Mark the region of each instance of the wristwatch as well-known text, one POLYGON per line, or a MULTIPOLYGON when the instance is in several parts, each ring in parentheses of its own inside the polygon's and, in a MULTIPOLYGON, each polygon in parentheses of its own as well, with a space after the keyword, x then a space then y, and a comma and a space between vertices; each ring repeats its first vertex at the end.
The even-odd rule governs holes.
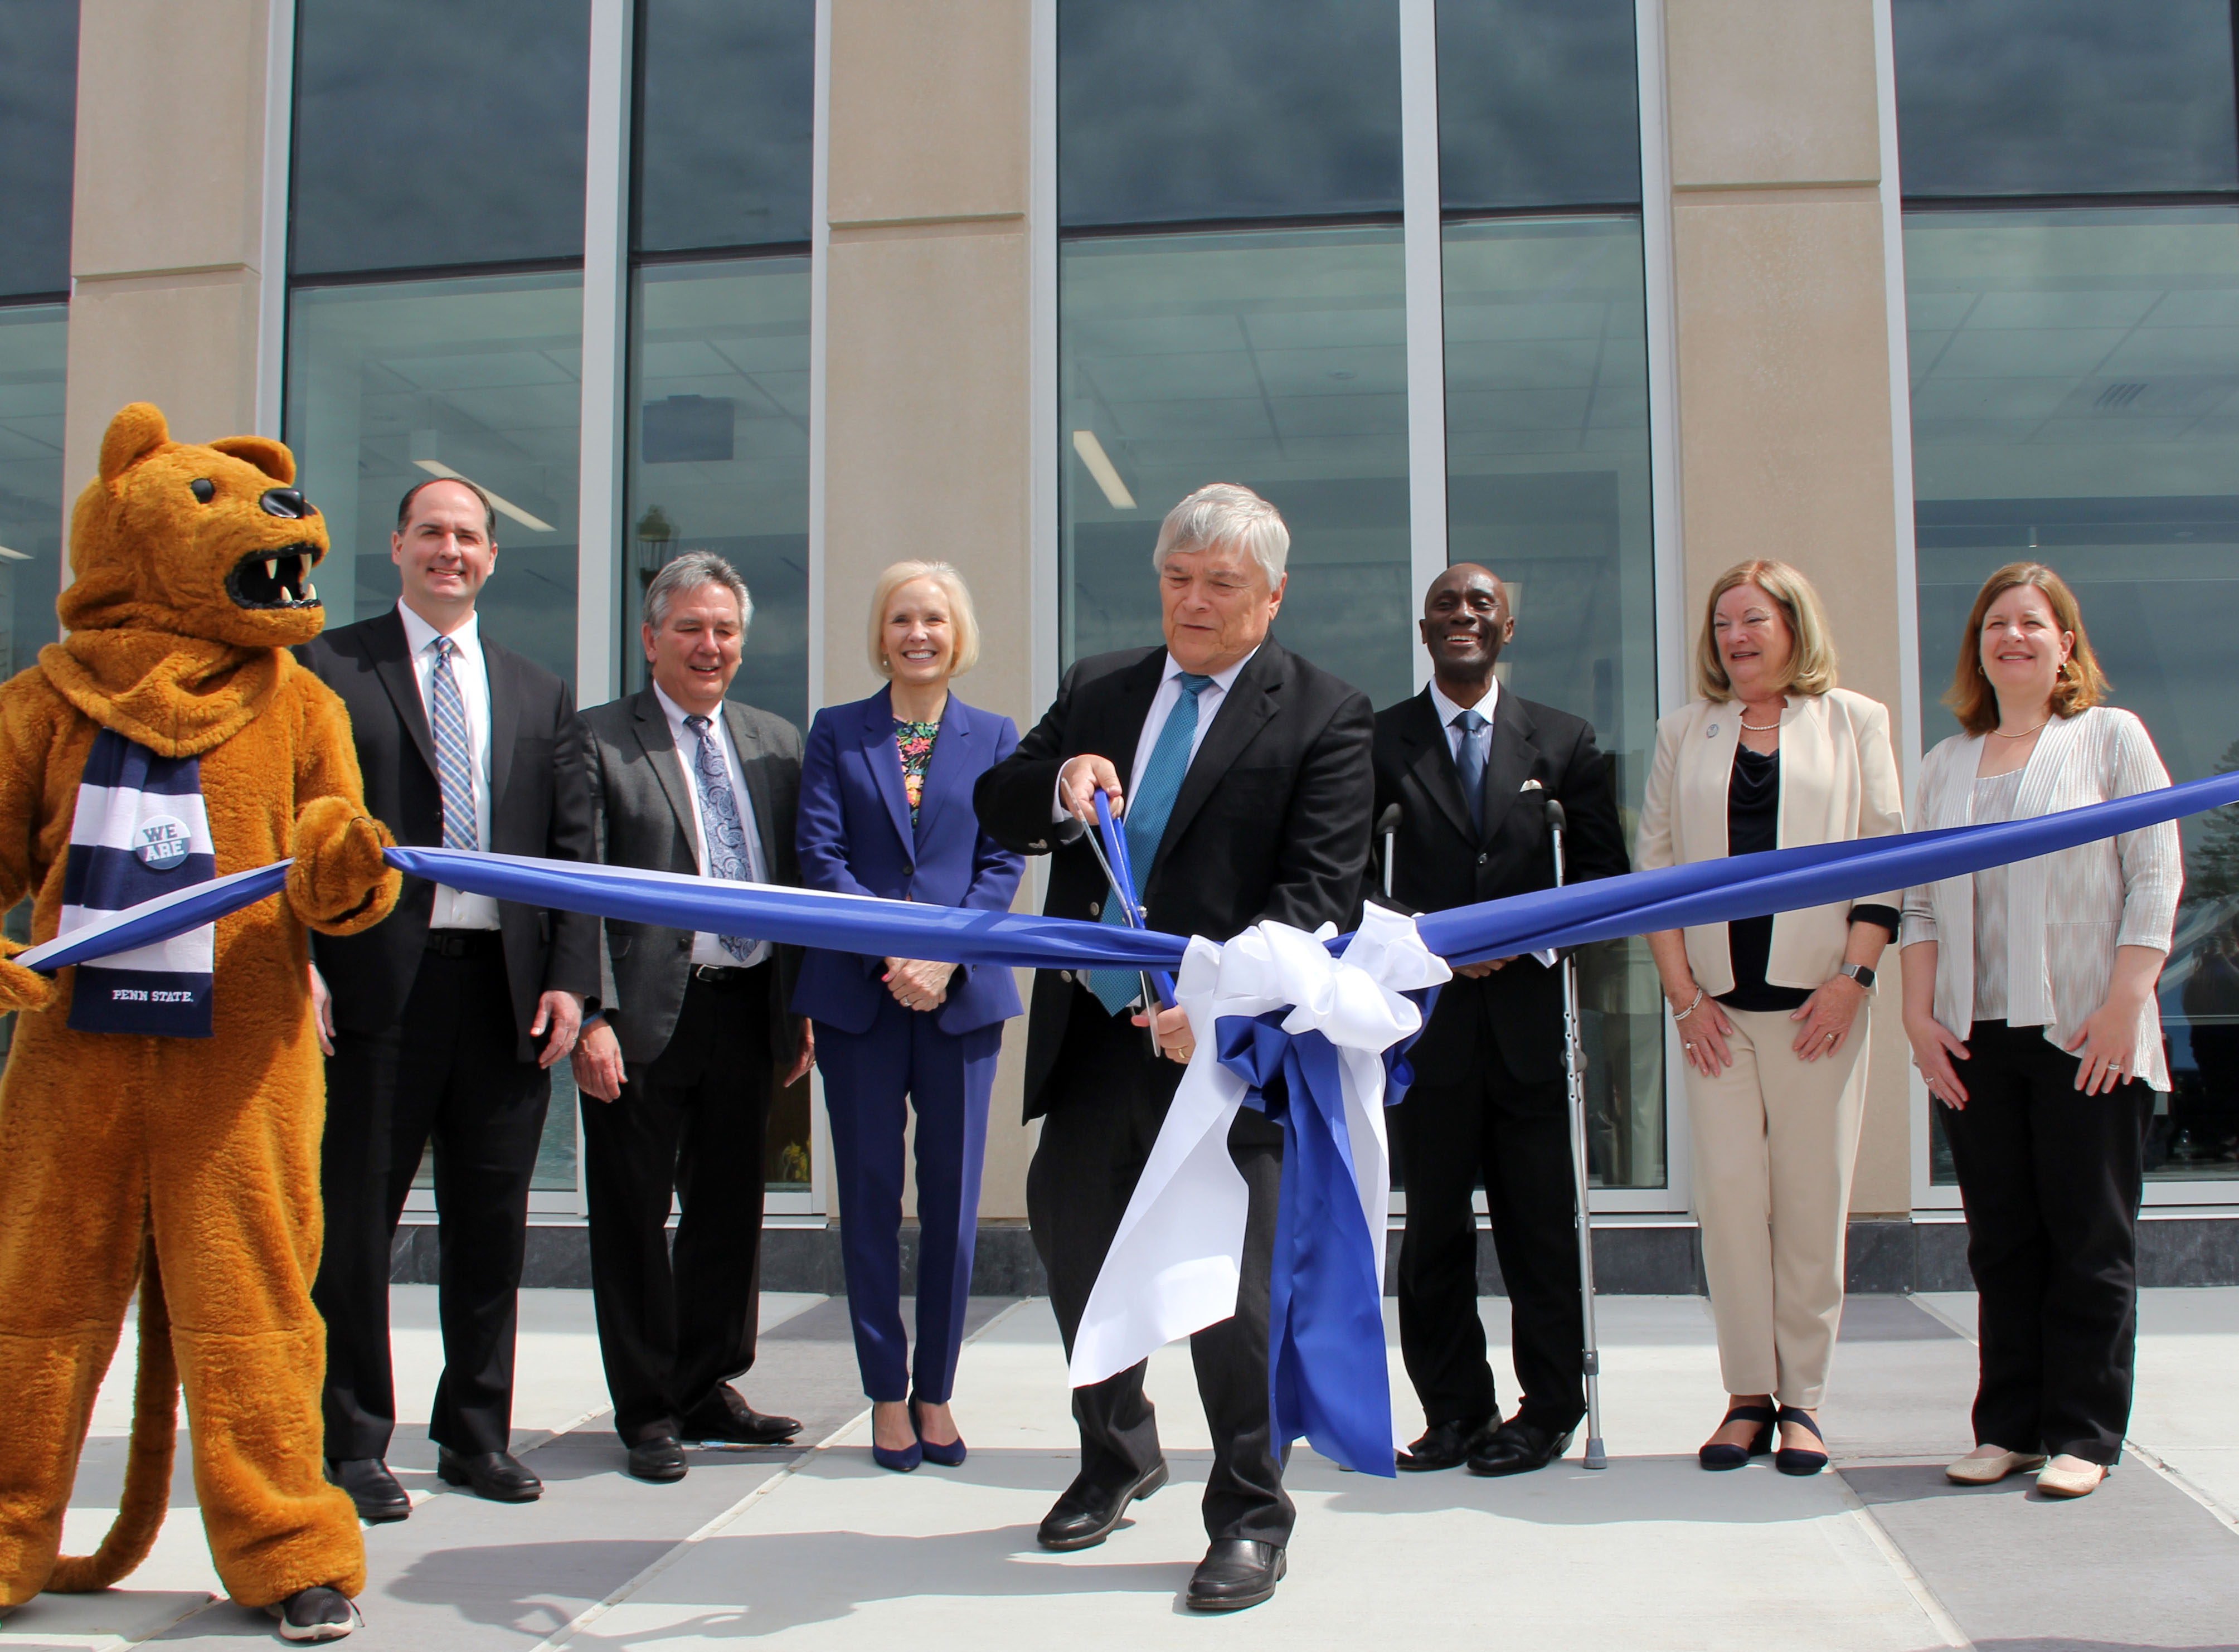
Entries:
POLYGON ((1873 989, 1876 979, 1876 971, 1864 965, 1846 962, 1840 966, 1839 973, 1850 979, 1863 988, 1870 991, 1873 989))

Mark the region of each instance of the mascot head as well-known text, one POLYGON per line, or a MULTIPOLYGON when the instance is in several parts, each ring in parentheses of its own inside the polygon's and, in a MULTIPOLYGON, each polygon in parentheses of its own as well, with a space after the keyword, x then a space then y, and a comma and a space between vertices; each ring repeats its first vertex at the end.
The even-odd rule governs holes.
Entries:
POLYGON ((286 647, 317 635, 323 616, 310 574, 329 548, 324 521, 293 485, 296 466, 288 448, 272 439, 244 435, 194 446, 170 441, 163 415, 151 404, 134 402, 115 415, 102 443, 98 478, 82 493, 73 515, 70 562, 74 578, 57 602, 60 618, 74 632, 126 629, 154 631, 253 649, 286 647))

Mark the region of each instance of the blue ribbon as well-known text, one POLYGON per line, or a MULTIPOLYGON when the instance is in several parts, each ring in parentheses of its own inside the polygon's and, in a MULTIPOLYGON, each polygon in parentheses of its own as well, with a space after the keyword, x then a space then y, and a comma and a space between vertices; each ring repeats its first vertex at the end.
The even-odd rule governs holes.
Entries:
POLYGON ((1219 1060, 1251 1086, 1244 1103, 1280 1121, 1284 1150, 1271 1281, 1268 1363, 1271 1418, 1279 1448, 1304 1436, 1317 1451, 1344 1467, 1389 1477, 1395 1474, 1380 1279, 1371 1240, 1361 1219, 1360 1198, 1345 1111, 1339 1055, 1321 1032, 1286 1032, 1280 1010, 1253 1018, 1222 1017, 1215 1024, 1219 1060))

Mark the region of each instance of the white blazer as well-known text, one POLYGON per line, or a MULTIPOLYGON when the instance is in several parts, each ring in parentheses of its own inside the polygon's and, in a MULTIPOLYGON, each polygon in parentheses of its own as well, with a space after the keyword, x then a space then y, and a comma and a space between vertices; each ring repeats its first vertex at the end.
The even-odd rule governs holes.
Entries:
MULTIPOLYGON (((1887 707, 1861 694, 1836 687, 1820 695, 1789 694, 1781 718, 1777 847, 1787 849, 1902 833, 1902 787, 1891 743, 1887 707)), ((1739 704, 1697 700, 1658 720, 1656 748, 1638 831, 1634 865, 1642 871, 1726 856, 1729 784, 1741 733, 1739 704)), ((1866 903, 1840 902, 1776 915, 1766 969, 1767 985, 1813 991, 1837 972, 1848 945, 1850 911, 1855 903, 1900 906, 1902 894, 1895 891, 1866 903)), ((1689 963, 1707 996, 1719 996, 1734 986, 1727 925, 1691 926, 1684 931, 1689 963)))
MULTIPOLYGON (((2136 945, 2169 952, 2183 875, 2179 830, 2172 821, 2014 864, 2007 871, 2007 1021, 2013 1025, 2043 1025, 2047 1040, 2064 1047, 2107 997, 2118 945, 2136 945)), ((2025 819, 2169 786, 2169 776, 2142 722, 2127 711, 2101 706, 2053 721, 2044 728, 2023 770, 2012 818, 2025 819)), ((1974 1021, 1975 939, 1972 875, 1916 886, 1906 892, 1901 945, 1935 940, 1939 947, 1933 1012, 1938 1023, 1963 1039, 1974 1021)), ((1956 735, 1940 743, 1923 760, 1916 813, 1922 830, 1971 825, 1975 785, 1986 737, 1956 735)), ((2169 1090, 2156 999, 2149 997, 2126 1066, 2156 1091, 2169 1090)))

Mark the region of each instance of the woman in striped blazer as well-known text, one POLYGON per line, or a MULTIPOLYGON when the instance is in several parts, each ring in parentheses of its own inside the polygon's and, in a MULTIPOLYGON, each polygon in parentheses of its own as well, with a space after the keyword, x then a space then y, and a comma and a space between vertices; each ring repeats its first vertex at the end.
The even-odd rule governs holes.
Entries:
MULTIPOLYGON (((2169 947, 2183 874, 2178 829, 2169 823, 1907 892, 1902 932, 1905 1030, 1950 1145, 1969 1225, 1969 1260, 1979 1292, 1981 1378, 1972 1415, 1977 1448, 1946 1469, 1953 1481, 1986 1484, 2017 1470, 2039 1469, 2038 1487, 2053 1496, 2085 1496, 2118 1459, 2130 1409, 2136 1331, 2136 1226, 2154 1092, 2169 1089, 2154 988, 2169 947)), ((2107 692, 2072 593, 2050 567, 2016 562, 1993 574, 1977 597, 1947 699, 1966 733, 1943 741, 1924 760, 1914 818, 1923 830, 2025 819, 2169 786, 2169 777, 2138 718, 2098 703, 2107 692)))

